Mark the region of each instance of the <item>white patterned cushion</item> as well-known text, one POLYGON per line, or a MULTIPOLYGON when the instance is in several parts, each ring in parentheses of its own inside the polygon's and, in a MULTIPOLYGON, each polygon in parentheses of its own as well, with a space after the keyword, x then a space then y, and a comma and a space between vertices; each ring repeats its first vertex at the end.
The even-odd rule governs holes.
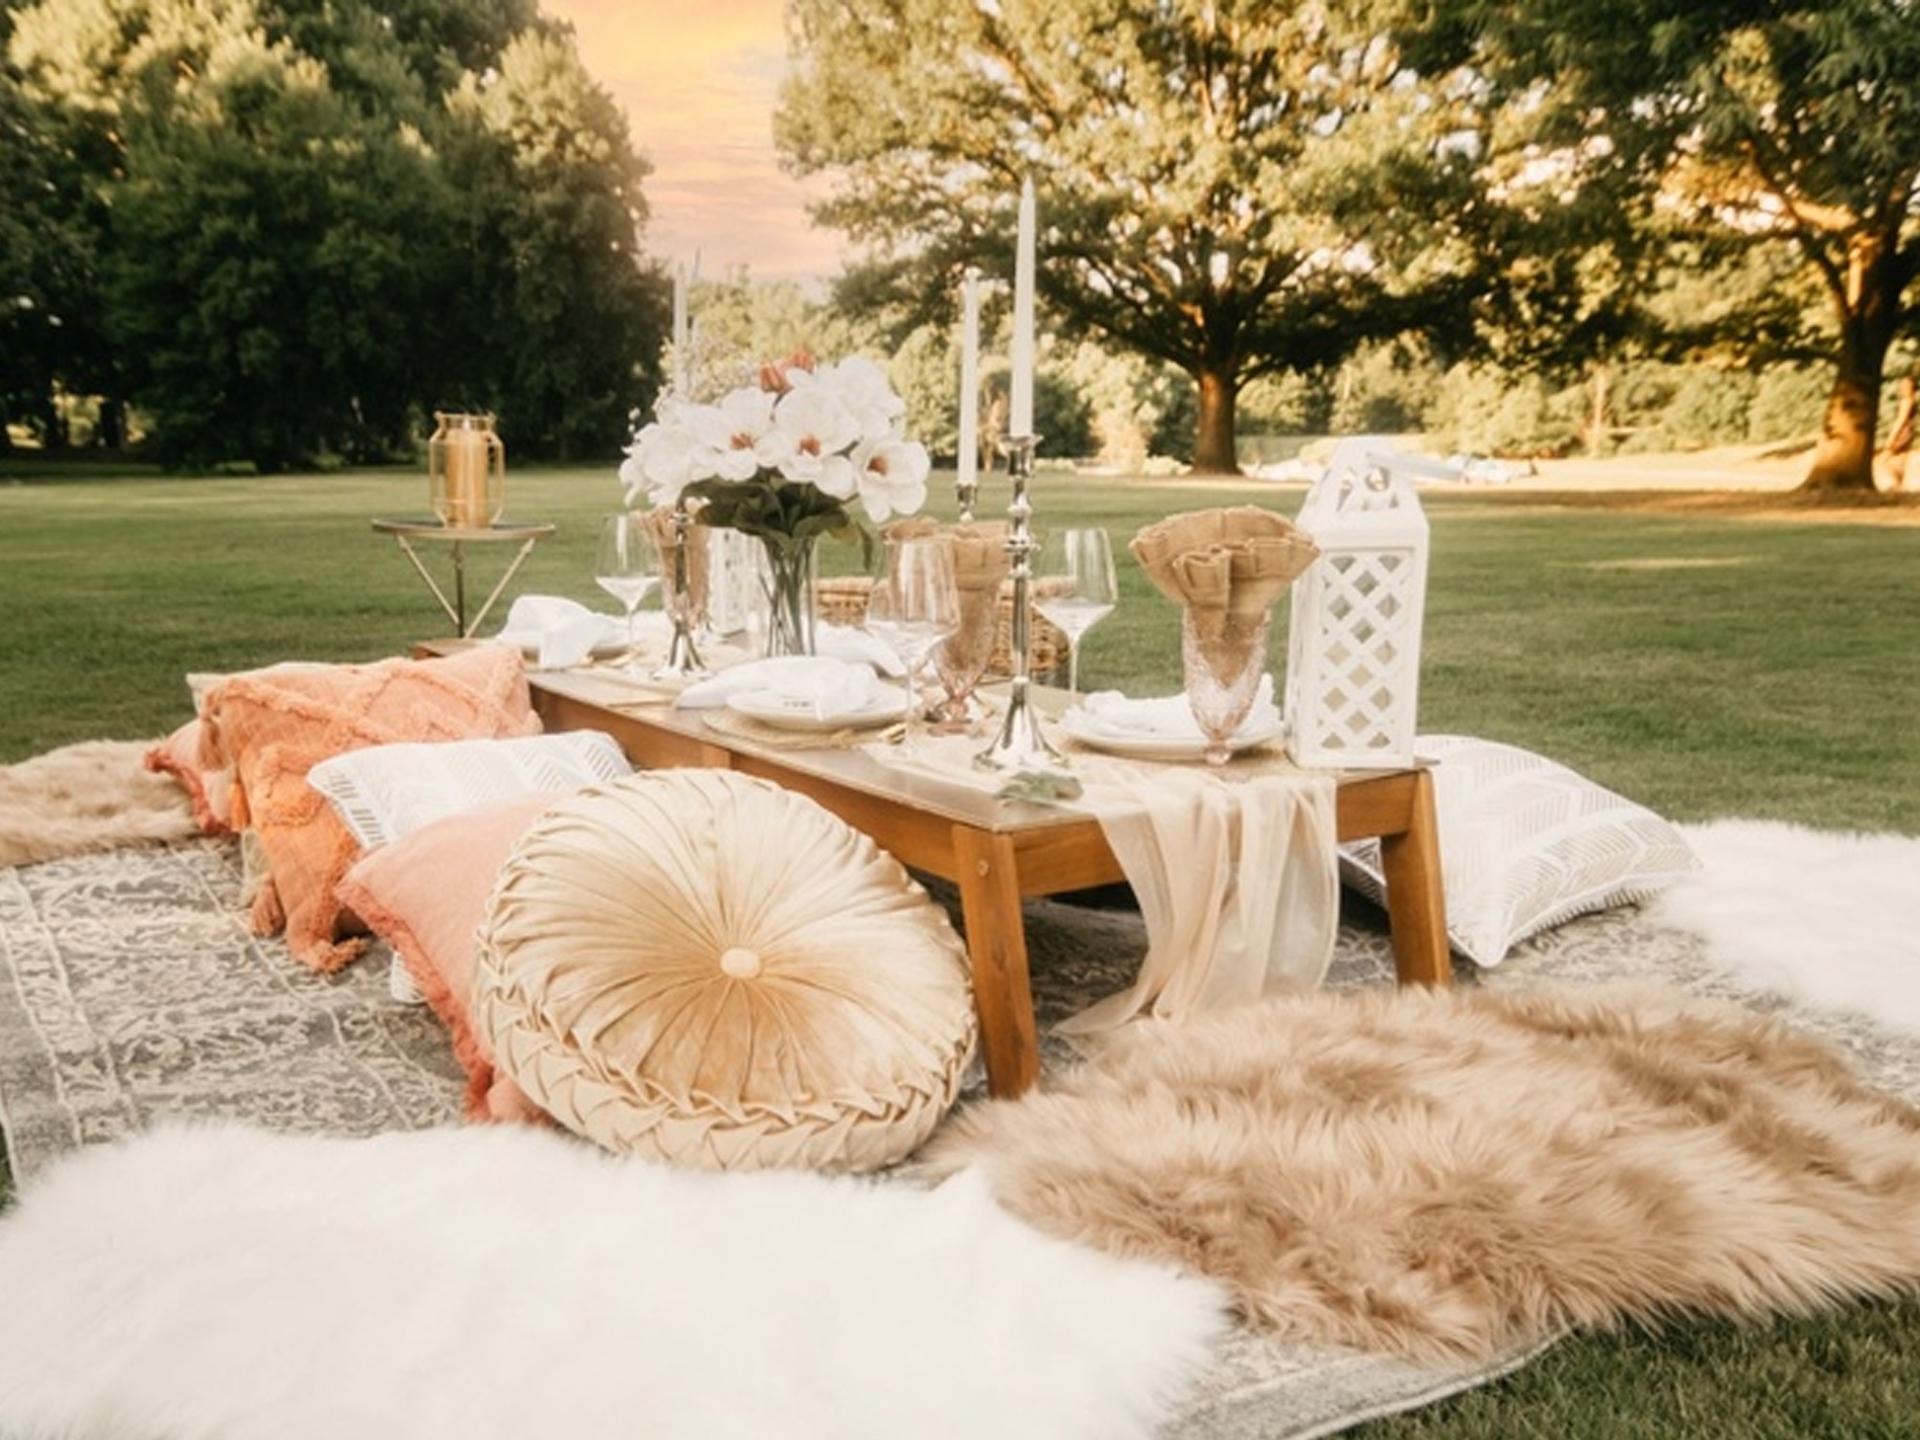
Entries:
MULTIPOLYGON (((1650 811, 1548 759, 1515 746, 1457 736, 1420 736, 1416 752, 1437 762, 1434 778, 1449 935, 1454 948, 1482 966, 1496 966, 1515 944, 1577 916, 1644 900, 1700 866, 1679 830, 1650 811)), ((1377 839, 1342 846, 1341 869, 1344 883, 1380 903, 1386 895, 1377 839)))
POLYGON ((629 775, 633 769, 618 744, 603 732, 582 730, 518 738, 391 744, 350 751, 311 767, 306 781, 329 801, 363 848, 370 848, 393 841, 435 821, 531 793, 569 793, 629 775))

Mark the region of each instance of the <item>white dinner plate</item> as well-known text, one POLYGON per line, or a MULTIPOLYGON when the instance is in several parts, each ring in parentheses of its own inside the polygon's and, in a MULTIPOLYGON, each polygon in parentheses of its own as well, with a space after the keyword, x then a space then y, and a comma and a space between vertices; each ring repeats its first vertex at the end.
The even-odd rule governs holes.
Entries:
POLYGON ((851 710, 825 715, 815 713, 813 701, 767 689, 750 690, 727 697, 726 705, 728 709, 775 728, 805 732, 829 732, 844 729, 874 728, 898 721, 904 717, 905 695, 894 687, 881 687, 866 705, 851 710))
MULTIPOLYGON (((1176 762, 1204 760, 1206 745, 1203 739, 1151 734, 1130 734, 1100 723, 1078 706, 1061 715, 1060 724, 1067 734, 1077 741, 1092 748, 1128 758, 1176 762)), ((1262 725, 1246 724, 1229 740, 1230 747, 1235 754, 1279 739, 1286 731, 1283 723, 1272 721, 1262 725)))

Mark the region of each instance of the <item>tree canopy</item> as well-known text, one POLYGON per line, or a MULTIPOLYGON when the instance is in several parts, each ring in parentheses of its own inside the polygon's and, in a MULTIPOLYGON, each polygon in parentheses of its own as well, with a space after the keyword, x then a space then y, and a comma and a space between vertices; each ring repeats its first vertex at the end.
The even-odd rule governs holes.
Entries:
MULTIPOLYGON (((1871 488, 1876 413, 1889 347, 1914 325, 1910 293, 1920 272, 1920 9, 1910 0, 1606 0, 1575 6, 1541 0, 1465 0, 1438 34, 1457 43, 1448 61, 1475 66, 1502 90, 1517 144, 1557 174, 1560 184, 1607 185, 1651 200, 1658 225, 1724 253, 1788 244, 1823 295, 1831 318, 1824 345, 1836 368, 1822 436, 1807 482, 1813 488, 1871 488)), ((1767 330, 1758 329, 1755 349, 1769 343, 1767 330)))
POLYGON ((969 0, 795 0, 789 11, 796 68, 784 88, 775 135, 796 171, 830 173, 836 186, 816 214, 877 254, 860 284, 924 304, 944 304, 967 263, 1006 268, 1020 180, 1031 175, 1041 196, 1042 298, 1056 322, 1097 332, 1185 369, 1199 388, 1195 465, 1234 469, 1234 406, 1240 386, 1262 374, 1331 364, 1368 339, 1423 325, 1445 335, 1460 318, 1480 262, 1471 221, 1481 193, 1473 134, 1479 97, 1467 71, 1425 77, 1408 66, 1391 32, 1410 12, 1390 0, 1342 0, 1293 8, 1254 0, 1094 0, 1071 5, 984 6, 969 0))
POLYGON ((541 19, 529 0, 44 0, 14 11, 0 102, 0 147, 55 183, 25 191, 18 217, 0 225, 0 277, 68 324, 7 369, 12 407, 61 389, 136 403, 164 459, 195 464, 242 459, 277 468, 328 456, 368 460, 408 451, 433 407, 496 409, 516 453, 610 453, 656 385, 664 285, 639 250, 644 169, 614 102, 584 72, 567 31, 541 19))

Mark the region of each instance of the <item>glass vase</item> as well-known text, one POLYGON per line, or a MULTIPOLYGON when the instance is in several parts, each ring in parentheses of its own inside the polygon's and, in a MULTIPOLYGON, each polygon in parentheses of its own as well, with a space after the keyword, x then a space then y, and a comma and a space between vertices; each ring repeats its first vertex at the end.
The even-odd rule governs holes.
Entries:
POLYGON ((761 578, 766 604, 765 652, 766 656, 814 655, 816 626, 814 586, 816 563, 816 540, 762 540, 767 564, 761 578))
POLYGON ((1266 671, 1270 612, 1263 610, 1256 616, 1245 616, 1222 610, 1196 611, 1190 608, 1183 611, 1182 626, 1183 671, 1187 701, 1206 742, 1204 758, 1211 765, 1224 764, 1233 754, 1232 739, 1246 721, 1259 691, 1260 680, 1266 671))

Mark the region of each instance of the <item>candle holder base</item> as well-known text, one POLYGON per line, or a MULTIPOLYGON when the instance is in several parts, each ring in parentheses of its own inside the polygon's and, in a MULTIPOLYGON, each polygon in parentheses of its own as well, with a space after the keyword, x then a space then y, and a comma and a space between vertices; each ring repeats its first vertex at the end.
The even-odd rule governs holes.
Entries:
POLYGON ((1002 773, 1041 769, 1063 770, 1069 768, 1068 760, 1045 736, 1038 716, 1025 696, 1021 695, 1017 702, 1010 703, 996 738, 974 757, 973 763, 976 769, 1002 773))
POLYGON ((709 672, 700 658, 689 630, 676 623, 670 643, 666 660, 651 672, 650 678, 656 681, 689 681, 706 676, 709 672))

